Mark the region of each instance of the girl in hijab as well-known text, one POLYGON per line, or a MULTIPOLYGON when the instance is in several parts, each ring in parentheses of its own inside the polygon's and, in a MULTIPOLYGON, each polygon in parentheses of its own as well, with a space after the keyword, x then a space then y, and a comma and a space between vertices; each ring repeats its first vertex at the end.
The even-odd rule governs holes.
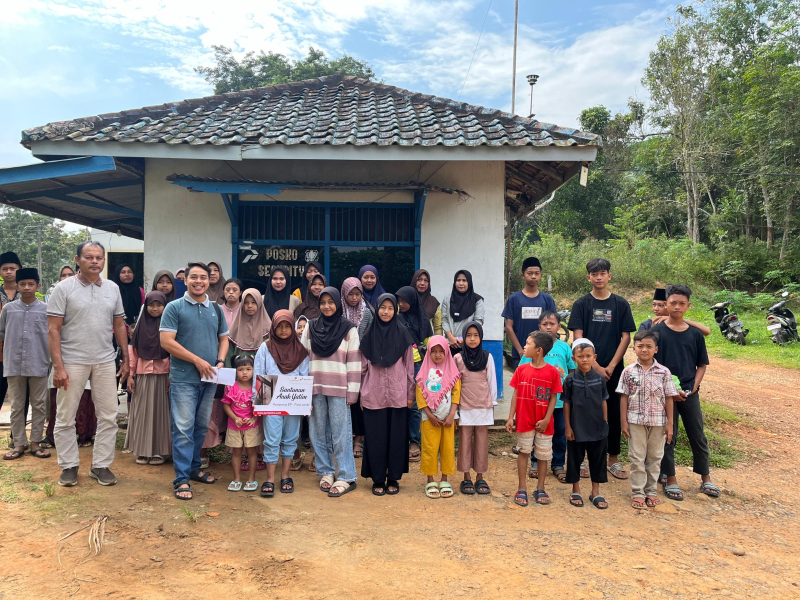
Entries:
POLYGON ((453 288, 450 296, 445 298, 441 305, 443 332, 454 353, 460 352, 463 345, 463 338, 464 324, 473 321, 483 325, 485 313, 484 301, 483 297, 475 293, 471 273, 465 270, 460 270, 455 274, 453 288))
POLYGON ((421 473, 427 476, 426 496, 433 499, 453 497, 453 491, 446 477, 456 473, 454 431, 454 423, 461 393, 461 376, 451 354, 448 342, 441 336, 434 336, 430 338, 428 350, 416 379, 416 404, 422 414, 422 458, 420 466, 421 473), (437 485, 435 477, 439 471, 439 459, 441 463, 441 482, 437 485))
POLYGON ((276 266, 271 271, 269 281, 264 298, 264 306, 268 315, 272 320, 274 314, 279 310, 288 310, 292 313, 301 302, 299 298, 291 293, 289 274, 288 268, 283 266, 276 266))
POLYGON ((165 296, 166 302, 168 303, 175 300, 175 279, 171 272, 167 270, 157 272, 153 280, 151 291, 161 291, 165 296))
POLYGON ((365 427, 364 449, 361 476, 373 479, 372 493, 378 496, 398 494, 401 475, 408 472, 409 461, 407 424, 408 408, 415 403, 415 392, 413 342, 407 329, 399 322, 396 298, 390 294, 382 294, 377 301, 378 305, 377 314, 361 340, 362 370, 361 402, 365 427))
POLYGON ((377 300, 385 291, 380 282, 378 276, 378 271, 373 265, 364 265, 359 272, 359 279, 362 284, 364 299, 375 309, 377 300))
POLYGON ((298 288, 293 291, 293 295, 297 297, 301 302, 305 300, 310 286, 315 275, 323 273, 323 265, 317 261, 309 261, 305 266, 302 280, 298 288))
POLYGON ((182 298, 186 292, 187 288, 185 282, 185 268, 179 268, 175 273, 174 280, 175 294, 175 298, 182 298))
POLYGON ((483 495, 492 492, 484 478, 488 466, 489 454, 488 427, 494 424, 494 407, 497 403, 497 381, 493 357, 482 345, 484 335, 481 324, 469 321, 464 328, 463 350, 453 358, 462 378, 461 394, 459 409, 459 444, 457 462, 457 470, 465 474, 459 488, 462 494, 472 495, 476 493, 483 495), (476 471, 476 481, 474 485, 471 479, 471 470, 476 471))
POLYGON ((225 280, 220 264, 215 261, 208 262, 209 272, 209 287, 207 291, 208 301, 223 303, 225 280))
POLYGON ((411 281, 411 286, 415 288, 420 297, 420 301, 425 311, 426 315, 431 321, 433 329, 435 335, 442 335, 442 315, 440 303, 431 293, 431 280, 429 272, 423 269, 415 271, 411 281))
MULTIPOLYGON (((342 286, 341 293, 343 300, 343 308, 344 316, 357 328, 359 339, 363 338, 365 332, 374 318, 371 308, 363 298, 363 289, 360 280, 354 277, 350 277, 345 280, 342 286)), ((354 448, 353 453, 355 458, 361 458, 363 454, 364 434, 364 419, 360 400, 350 406, 353 432, 354 436, 354 448)))
POLYGON ((234 319, 240 310, 241 304, 243 285, 239 279, 235 278, 231 278, 225 282, 223 290, 223 297, 220 302, 227 325, 230 329, 234 319))
POLYGON ((175 273, 175 279, 179 279, 183 281, 185 281, 185 268, 179 268, 175 273))
POLYGON ((134 283, 134 273, 131 267, 127 263, 123 263, 116 268, 113 280, 119 288, 125 314, 124 318, 130 337, 131 333, 130 328, 135 322, 140 313, 141 308, 145 297, 143 289, 134 283))
MULTIPOLYGON (((159 329, 162 314, 167 302, 167 297, 163 292, 155 290, 148 293, 145 299, 145 308, 136 326, 130 346, 130 357, 131 369, 129 377, 128 390, 133 396, 131 404, 125 447, 135 455, 137 464, 163 465, 172 450, 168 387, 170 363, 169 354, 161 347, 159 329)), ((158 283, 158 275, 154 283, 158 283)))
POLYGON ((315 319, 320 316, 320 296, 322 291, 327 285, 327 280, 323 274, 319 273, 313 276, 304 301, 294 310, 294 317, 299 319, 299 317, 304 316, 309 320, 315 319))
POLYGON ((321 479, 320 489, 337 498, 355 489, 357 478, 353 453, 351 419, 348 405, 357 402, 361 381, 361 358, 357 329, 343 315, 340 292, 334 287, 325 287, 320 294, 319 306, 320 316, 310 321, 303 334, 301 342, 309 352, 310 358, 309 374, 314 378, 312 407, 310 418, 310 435, 315 452, 316 470, 321 479), (333 460, 334 454, 336 458, 335 471, 333 460))
POLYGON ((295 323, 295 329, 298 339, 301 339, 304 331, 309 321, 308 317, 300 316, 295 323))
MULTIPOLYGON (((398 289, 397 296, 400 323, 406 327, 414 344, 415 375, 419 372, 428 340, 433 334, 431 324, 420 302, 419 296, 416 290, 408 285, 398 289)), ((418 463, 421 459, 420 447, 421 443, 421 415, 415 404, 409 408, 408 424, 409 450, 409 461, 418 463)))
MULTIPOLYGON (((269 339, 260 345, 255 359, 254 374, 258 377, 274 378, 280 375, 309 376, 309 361, 308 352, 297 337, 294 330, 294 318, 290 311, 282 309, 276 311, 273 316, 269 339)), ((295 490, 293 480, 289 474, 298 445, 303 417, 298 415, 264 415, 262 419, 264 442, 264 459, 267 465, 267 474, 266 481, 261 487, 261 497, 273 497, 276 467, 280 453, 282 461, 280 488, 280 493, 291 493, 295 490)))

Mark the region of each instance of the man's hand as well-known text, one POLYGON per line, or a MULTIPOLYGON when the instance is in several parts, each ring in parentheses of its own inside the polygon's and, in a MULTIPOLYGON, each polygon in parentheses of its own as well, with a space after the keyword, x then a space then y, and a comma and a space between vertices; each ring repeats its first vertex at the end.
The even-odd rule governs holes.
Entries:
POLYGON ((674 401, 679 402, 685 401, 687 397, 687 393, 683 390, 679 390, 679 395, 674 397, 674 401))
POLYGON ((565 435, 566 439, 570 441, 574 441, 575 437, 573 429, 569 426, 567 426, 565 430, 565 435))
POLYGON ((617 366, 613 364, 609 364, 605 369, 605 376, 606 380, 610 380, 617 366))
POLYGON ((511 418, 509 418, 506 423, 505 428, 508 433, 513 433, 514 431, 514 420, 511 418))
POLYGON ((69 375, 64 367, 55 367, 53 377, 53 384, 55 388, 62 388, 66 391, 68 389, 69 381, 69 375))
POLYGON ((625 439, 630 439, 630 433, 629 424, 626 418, 621 424, 621 432, 625 439))
POLYGON ((654 326, 659 324, 667 320, 669 316, 657 316, 652 319, 652 325, 654 326))
POLYGON ((124 358, 122 362, 119 370, 116 375, 120 380, 121 383, 123 383, 127 380, 130 370, 130 366, 127 358, 124 358))
POLYGON ((602 376, 603 376, 606 381, 610 380, 610 375, 607 373, 606 368, 600 366, 599 364, 595 363, 592 367, 593 370, 602 376))
POLYGON ((542 419, 535 424, 535 428, 537 432, 542 433, 545 431, 549 423, 550 419, 542 419))
POLYGON ((208 379, 212 379, 216 375, 217 371, 206 361, 198 357, 194 364, 200 373, 202 378, 208 379))
POLYGON ((665 427, 665 433, 666 443, 669 444, 671 443, 673 436, 673 428, 674 426, 672 422, 668 422, 666 426, 665 427))

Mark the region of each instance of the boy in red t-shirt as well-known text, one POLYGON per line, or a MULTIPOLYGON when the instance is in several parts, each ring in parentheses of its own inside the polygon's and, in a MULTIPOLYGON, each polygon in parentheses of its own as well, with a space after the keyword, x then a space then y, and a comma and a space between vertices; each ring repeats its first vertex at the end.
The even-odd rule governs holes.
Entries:
POLYGON ((552 419, 558 393, 562 391, 560 372, 554 367, 544 362, 544 358, 552 348, 555 341, 553 335, 540 330, 531 333, 527 339, 524 349, 524 356, 531 359, 531 362, 520 366, 514 373, 510 385, 514 390, 506 429, 509 433, 513 433, 515 417, 516 421, 517 445, 520 449, 518 459, 518 471, 519 485, 514 500, 519 506, 527 506, 527 465, 532 451, 538 462, 538 485, 534 495, 535 501, 540 504, 549 504, 550 500, 545 490, 545 479, 549 462, 552 458, 552 438, 554 430, 552 419))

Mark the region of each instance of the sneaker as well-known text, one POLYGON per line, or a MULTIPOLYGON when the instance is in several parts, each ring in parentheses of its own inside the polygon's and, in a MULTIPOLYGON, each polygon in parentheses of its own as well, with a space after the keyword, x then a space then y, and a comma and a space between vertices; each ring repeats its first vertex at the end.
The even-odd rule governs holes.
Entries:
POLYGON ((77 466, 62 470, 62 473, 57 483, 61 486, 68 487, 77 486, 78 470, 77 466))
POLYGON ((111 471, 107 468, 92 468, 90 471, 89 476, 97 480, 100 485, 107 486, 113 485, 117 483, 117 479, 111 471))

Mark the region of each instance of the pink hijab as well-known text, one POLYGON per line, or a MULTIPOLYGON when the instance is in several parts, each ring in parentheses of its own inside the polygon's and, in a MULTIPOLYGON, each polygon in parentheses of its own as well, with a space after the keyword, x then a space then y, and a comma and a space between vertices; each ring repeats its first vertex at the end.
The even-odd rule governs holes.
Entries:
POLYGON ((341 290, 342 305, 345 318, 358 328, 366 310, 368 310, 366 303, 363 297, 363 289, 360 279, 353 277, 349 277, 343 282, 341 290), (347 296, 355 287, 362 291, 362 297, 358 305, 354 307, 350 305, 347 300, 347 296))
POLYGON ((416 381, 422 393, 428 407, 433 411, 437 409, 444 398, 453 388, 461 376, 450 350, 449 344, 443 336, 435 335, 428 340, 428 349, 417 376, 416 381), (442 347, 445 353, 445 359, 442 364, 436 365, 431 358, 431 350, 436 346, 442 347))

